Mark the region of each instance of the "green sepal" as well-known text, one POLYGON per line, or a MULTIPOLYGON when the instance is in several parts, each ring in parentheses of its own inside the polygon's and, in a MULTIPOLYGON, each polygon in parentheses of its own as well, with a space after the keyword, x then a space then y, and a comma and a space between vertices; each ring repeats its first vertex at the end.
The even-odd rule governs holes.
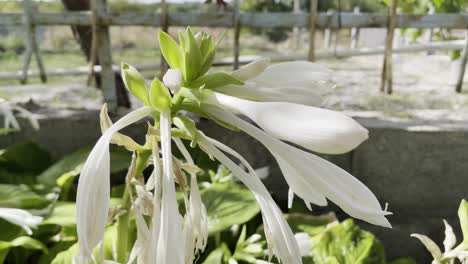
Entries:
POLYGON ((180 129, 187 132, 190 136, 192 141, 190 145, 192 148, 196 147, 196 144, 198 136, 198 130, 194 121, 186 116, 178 115, 173 118, 173 123, 180 129))
POLYGON ((161 112, 168 108, 170 108, 172 103, 172 99, 168 91, 168 90, 159 79, 155 78, 152 83, 151 85, 150 96, 150 101, 152 106, 156 109, 161 112))
POLYGON ((208 36, 203 38, 200 46, 201 53, 203 58, 203 62, 200 71, 199 75, 201 76, 205 74, 211 67, 215 56, 216 46, 214 43, 212 36, 208 36))
POLYGON ((159 42, 161 51, 165 59, 171 68, 176 69, 174 68, 178 68, 180 69, 183 63, 183 55, 181 51, 181 49, 177 43, 173 38, 163 31, 159 31, 159 42))
POLYGON ((121 63, 121 72, 123 81, 127 89, 145 105, 150 105, 146 83, 143 77, 138 70, 134 67, 126 63, 121 63))
POLYGON ((464 199, 463 199, 460 204, 458 211, 458 215, 463 236, 463 243, 468 243, 468 202, 464 199))
POLYGON ((208 74, 204 75, 194 81, 189 83, 187 86, 190 88, 198 88, 202 86, 206 89, 213 89, 227 85, 233 84, 234 85, 243 85, 244 83, 240 80, 234 77, 227 73, 223 72, 216 72, 218 73, 208 74))

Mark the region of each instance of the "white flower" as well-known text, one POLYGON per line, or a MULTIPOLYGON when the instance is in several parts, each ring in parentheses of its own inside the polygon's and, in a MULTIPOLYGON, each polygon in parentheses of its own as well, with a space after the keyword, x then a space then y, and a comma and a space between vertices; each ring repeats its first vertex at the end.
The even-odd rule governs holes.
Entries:
POLYGON ((180 88, 182 84, 182 74, 180 70, 178 69, 169 69, 165 74, 163 77, 163 82, 165 86, 171 90, 171 92, 175 94, 180 88))
POLYGON ((368 131, 351 118, 335 111, 292 103, 278 102, 256 102, 242 99, 218 93, 211 93, 209 97, 205 97, 205 102, 213 104, 236 113, 240 113, 248 117, 260 126, 266 132, 279 139, 291 142, 313 151, 326 154, 339 154, 349 152, 368 138, 368 131))
POLYGON ((333 72, 324 66, 319 64, 305 61, 299 61, 287 62, 269 65, 269 60, 265 59, 259 59, 247 65, 232 73, 233 76, 245 82, 243 86, 233 85, 228 85, 215 89, 219 92, 233 96, 250 100, 257 101, 293 102, 308 105, 318 105, 321 101, 322 95, 331 91, 334 84, 331 79, 333 72))
POLYGON ((173 170, 171 146, 171 121, 170 109, 166 109, 160 113, 161 148, 162 152, 163 166, 162 193, 162 201, 160 219, 160 229, 157 253, 157 258, 156 263, 184 264, 184 254, 180 253, 184 246, 184 238, 182 218, 180 214, 179 214, 174 181, 173 174, 173 170))
MULTIPOLYGON (((207 107, 207 110, 215 117, 221 120, 237 127, 258 140, 271 152, 277 161, 292 192, 297 195, 305 201, 307 205, 311 203, 323 206, 327 205, 326 197, 342 208, 345 212, 354 217, 361 219, 370 223, 387 227, 391 226, 385 216, 391 213, 382 210, 380 205, 374 194, 363 184, 347 172, 333 164, 311 153, 306 152, 285 143, 251 124, 232 114, 215 107, 207 107)), ((282 126, 279 122, 277 126, 282 126)))
POLYGON ((123 117, 108 129, 105 132, 98 141, 89 155, 84 165, 80 175, 77 193, 77 229, 79 248, 77 259, 78 264, 85 263, 90 260, 93 249, 102 240, 104 233, 109 209, 110 193, 110 160, 109 145, 114 133, 127 126, 138 121, 151 113, 153 109, 149 107, 142 107, 130 113, 123 117))
POLYGON ((0 208, 0 218, 1 218, 11 223, 19 226, 25 230, 28 235, 32 235, 32 232, 31 228, 37 228, 37 225, 41 223, 43 219, 43 218, 39 216, 35 216, 25 210, 13 208, 0 208))
POLYGON ((36 116, 24 108, 16 105, 1 98, 0 99, 0 112, 3 114, 4 118, 4 129, 15 128, 13 129, 20 130, 21 128, 18 122, 13 113, 14 109, 20 112, 21 116, 29 120, 31 126, 36 130, 40 129, 39 128, 39 124, 36 116))
POLYGON ((207 137, 200 132, 198 142, 201 148, 209 155, 211 155, 219 161, 230 170, 253 192, 260 207, 262 214, 266 239, 268 243, 270 255, 274 253, 283 263, 294 264, 302 263, 299 247, 290 227, 285 220, 280 210, 272 198, 268 191, 247 161, 239 154, 227 146, 213 139, 207 137), (236 158, 250 171, 247 173, 224 154, 220 150, 224 151, 236 158))

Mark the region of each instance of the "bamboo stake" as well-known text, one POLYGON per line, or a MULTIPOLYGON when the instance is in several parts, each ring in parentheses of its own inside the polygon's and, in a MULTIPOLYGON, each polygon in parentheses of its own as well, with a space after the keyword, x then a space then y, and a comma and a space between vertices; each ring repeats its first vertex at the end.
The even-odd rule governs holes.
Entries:
POLYGON ((234 70, 238 69, 239 67, 240 46, 240 32, 241 28, 240 19, 240 13, 239 0, 235 0, 234 4, 235 8, 234 15, 234 27, 235 25, 234 32, 234 61, 233 66, 234 70))
POLYGON ((390 95, 393 91, 392 86, 393 82, 392 69, 392 57, 393 43, 394 31, 396 22, 397 4, 398 0, 392 0, 390 10, 390 14, 388 24, 388 28, 386 38, 386 43, 384 57, 381 79, 381 83, 380 92, 386 92, 390 95))
POLYGON ((326 49, 330 49, 332 40, 332 31, 330 26, 331 24, 331 20, 332 20, 335 13, 335 11, 333 10, 329 10, 326 12, 327 18, 327 22, 326 24, 328 25, 326 29, 324 31, 324 48, 326 49))
POLYGON ((311 61, 315 61, 315 38, 316 24, 317 14, 318 4, 318 0, 310 0, 310 5, 309 26, 309 43, 308 60, 311 61))
POLYGON ((461 58, 461 62, 459 70, 458 75, 456 86, 456 91, 457 93, 461 93, 466 69, 466 65, 468 61, 468 30, 466 30, 465 33, 465 43, 466 41, 465 47, 463 50, 461 58))
POLYGON ((46 75, 44 66, 38 45, 36 37, 36 28, 33 22, 31 17, 33 12, 30 0, 23 0, 23 22, 25 34, 26 49, 25 54, 25 59, 23 65, 22 72, 22 76, 20 81, 23 85, 27 82, 28 74, 28 70, 30 63, 33 52, 34 53, 36 60, 37 65, 40 73, 40 80, 44 83, 48 80, 46 75))

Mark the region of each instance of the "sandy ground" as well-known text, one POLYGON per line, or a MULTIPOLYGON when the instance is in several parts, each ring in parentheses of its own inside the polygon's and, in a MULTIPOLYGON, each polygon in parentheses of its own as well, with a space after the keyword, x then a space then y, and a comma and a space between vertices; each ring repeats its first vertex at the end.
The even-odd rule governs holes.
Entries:
MULTIPOLYGON (((448 55, 432 55, 418 54, 416 55, 395 55, 394 60, 394 93, 390 95, 381 94, 379 90, 382 60, 381 56, 356 57, 347 59, 319 61, 335 71, 334 81, 338 85, 323 96, 322 107, 350 112, 354 115, 376 115, 388 118, 405 119, 417 118, 430 119, 468 120, 468 76, 466 72, 464 88, 467 92, 457 94, 454 90, 454 84, 459 64, 455 61, 451 61, 448 55)), ((29 85, 21 86, 16 84, 0 87, 0 97, 23 103, 31 100, 41 108, 98 109, 101 104, 100 91, 90 87, 86 87, 84 79, 81 83, 44 85, 29 85)))

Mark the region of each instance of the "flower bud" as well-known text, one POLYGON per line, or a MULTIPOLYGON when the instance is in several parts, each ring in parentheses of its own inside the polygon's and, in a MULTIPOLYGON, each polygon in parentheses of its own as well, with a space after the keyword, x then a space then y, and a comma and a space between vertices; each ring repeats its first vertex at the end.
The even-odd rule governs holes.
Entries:
POLYGON ((178 69, 169 69, 163 77, 163 82, 166 87, 170 89, 172 93, 176 93, 180 88, 182 84, 182 74, 180 70, 178 69))

